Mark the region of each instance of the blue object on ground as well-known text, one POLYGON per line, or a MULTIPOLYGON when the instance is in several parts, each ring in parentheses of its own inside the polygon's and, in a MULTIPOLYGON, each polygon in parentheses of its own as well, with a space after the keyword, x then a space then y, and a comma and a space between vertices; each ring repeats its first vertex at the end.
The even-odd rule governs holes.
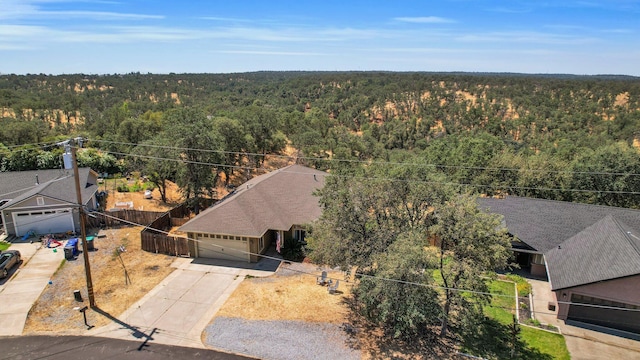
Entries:
POLYGON ((35 234, 33 230, 31 230, 27 232, 22 238, 23 241, 26 241, 29 237, 34 236, 35 236, 35 234))
POLYGON ((78 238, 70 238, 65 246, 66 247, 73 247, 73 254, 74 256, 78 255, 79 252, 78 247, 78 238))

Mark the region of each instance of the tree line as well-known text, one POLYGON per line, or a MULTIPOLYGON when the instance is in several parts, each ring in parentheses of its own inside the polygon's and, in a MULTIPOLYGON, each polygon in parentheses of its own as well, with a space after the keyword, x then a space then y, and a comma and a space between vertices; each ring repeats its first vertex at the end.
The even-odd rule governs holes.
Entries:
MULTIPOLYGON (((195 159, 191 163, 201 162, 202 155, 162 151, 147 145, 210 149, 207 162, 218 164, 208 182, 227 181, 250 167, 261 167, 264 154, 278 154, 288 147, 308 165, 325 170, 335 167, 333 160, 382 161, 392 162, 408 154, 415 157, 416 165, 437 166, 449 180, 484 194, 509 194, 639 208, 636 182, 640 168, 636 147, 640 117, 640 80, 632 77, 541 76, 508 74, 339 72, 262 72, 237 74, 211 74, 43 75, 0 75, 0 144, 0 167, 4 171, 59 167, 60 149, 20 145, 53 142, 78 134, 94 140, 86 160, 100 172, 119 172, 160 167, 149 158, 171 156, 195 159)), ((153 177, 182 183, 186 194, 200 196, 200 190, 188 189, 186 180, 197 172, 179 167, 153 177)))

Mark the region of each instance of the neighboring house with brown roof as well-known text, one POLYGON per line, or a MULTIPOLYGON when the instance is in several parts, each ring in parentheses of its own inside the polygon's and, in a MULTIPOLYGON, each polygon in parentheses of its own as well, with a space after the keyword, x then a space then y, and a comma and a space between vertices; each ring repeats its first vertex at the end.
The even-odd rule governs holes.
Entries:
POLYGON ((182 226, 179 230, 187 233, 189 238, 197 240, 190 242, 191 252, 196 257, 241 260, 256 262, 260 257, 254 254, 263 254, 279 237, 282 245, 292 240, 304 241, 305 225, 317 220, 322 212, 319 202, 319 198, 313 195, 315 191, 323 187, 327 173, 299 165, 292 165, 254 178, 240 186, 224 198, 182 226))
POLYGON ((513 237, 512 248, 522 267, 538 275, 547 276, 558 303, 558 319, 571 320, 608 327, 640 334, 640 210, 509 196, 503 199, 485 198, 478 199, 480 207, 504 216, 504 225, 513 237))
MULTIPOLYGON (((11 172, 0 172, 0 211, 3 229, 7 235, 20 237, 30 232, 37 234, 61 233, 71 231, 79 232, 80 226, 73 170, 50 169, 42 170, 11 172)), ((98 208, 96 194, 98 190, 97 179, 97 173, 88 168, 80 168, 79 172, 83 204, 88 210, 94 210, 98 208)))

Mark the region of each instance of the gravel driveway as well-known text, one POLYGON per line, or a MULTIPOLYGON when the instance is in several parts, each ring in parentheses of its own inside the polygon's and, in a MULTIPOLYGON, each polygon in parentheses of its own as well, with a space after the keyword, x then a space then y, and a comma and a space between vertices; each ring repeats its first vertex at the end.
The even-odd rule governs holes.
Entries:
POLYGON ((215 348, 269 360, 336 359, 360 359, 360 351, 349 348, 345 343, 346 335, 339 325, 324 323, 309 323, 297 321, 281 321, 247 320, 238 318, 218 317, 205 330, 205 344, 215 348))

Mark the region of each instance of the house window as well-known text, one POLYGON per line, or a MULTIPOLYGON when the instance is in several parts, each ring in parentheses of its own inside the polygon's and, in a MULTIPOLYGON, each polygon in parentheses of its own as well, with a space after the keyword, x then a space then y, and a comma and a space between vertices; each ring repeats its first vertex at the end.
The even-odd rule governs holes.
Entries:
POLYGON ((544 258, 542 254, 533 254, 531 258, 532 265, 533 264, 544 265, 544 258))
POLYGON ((261 251, 264 247, 264 239, 261 237, 259 240, 259 248, 261 251))
POLYGON ((37 205, 39 205, 40 206, 45 204, 44 198, 42 197, 37 197, 36 199, 37 205))

